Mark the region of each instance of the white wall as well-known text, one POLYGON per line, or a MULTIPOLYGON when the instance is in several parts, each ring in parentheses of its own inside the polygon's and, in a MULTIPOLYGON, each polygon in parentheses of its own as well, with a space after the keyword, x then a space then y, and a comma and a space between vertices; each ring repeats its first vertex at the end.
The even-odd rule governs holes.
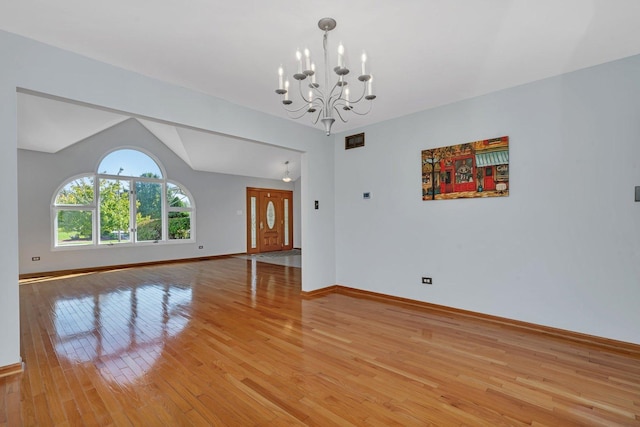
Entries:
MULTIPOLYGON (((294 190, 294 183, 285 183, 281 180, 271 180, 194 171, 136 120, 130 119, 55 154, 18 150, 18 188, 20 264, 20 274, 27 273, 186 258, 246 252, 246 187, 255 187, 294 190), (166 245, 149 245, 134 247, 102 246, 98 248, 81 247, 70 250, 52 250, 50 201, 59 186, 75 176, 84 173, 95 173, 98 162, 107 152, 120 147, 134 147, 150 153, 157 158, 164 167, 168 179, 178 182, 191 192, 196 205, 195 226, 197 242, 166 245), (31 261, 34 256, 40 257, 40 261, 31 261)), ((300 201, 294 198, 294 209, 300 210, 300 201)))
POLYGON ((366 147, 345 151, 340 143, 345 135, 336 135, 336 277, 342 285, 640 344, 640 203, 634 203, 634 187, 640 184, 640 60, 638 56, 366 127, 366 147), (510 136, 510 195, 504 198, 421 201, 421 150, 502 136, 510 136), (433 276, 434 286, 421 285, 420 276, 433 276), (371 191, 372 199, 363 201, 362 192, 371 191))
POLYGON ((326 165, 333 163, 333 148, 323 133, 309 127, 244 108, 210 96, 165 83, 5 32, 0 32, 0 56, 3 62, 0 71, 0 189, 6 204, 0 215, 0 220, 4 226, 0 265, 0 367, 19 362, 18 233, 16 89, 21 88, 134 114, 294 149, 304 152, 302 199, 302 237, 304 244, 302 283, 303 289, 308 291, 324 287, 335 283, 334 247, 333 168, 326 165), (323 210, 312 211, 313 201, 319 198, 328 200, 323 210))

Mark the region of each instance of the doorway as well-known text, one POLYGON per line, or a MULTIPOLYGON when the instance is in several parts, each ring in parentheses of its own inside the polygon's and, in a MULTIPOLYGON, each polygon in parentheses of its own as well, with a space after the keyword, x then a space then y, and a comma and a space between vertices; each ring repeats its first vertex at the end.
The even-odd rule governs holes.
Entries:
POLYGON ((255 188, 247 187, 247 254, 266 252, 289 250, 293 249, 293 192, 288 190, 282 190, 255 188))

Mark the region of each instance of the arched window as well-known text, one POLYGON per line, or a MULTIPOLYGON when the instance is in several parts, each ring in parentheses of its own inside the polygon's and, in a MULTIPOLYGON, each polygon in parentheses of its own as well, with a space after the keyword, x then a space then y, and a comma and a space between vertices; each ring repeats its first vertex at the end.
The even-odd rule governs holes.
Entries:
POLYGON ((177 183, 168 181, 161 165, 149 155, 138 150, 126 148, 108 153, 99 164, 95 175, 85 175, 74 177, 62 185, 56 193, 52 204, 53 220, 54 247, 70 247, 94 245, 127 245, 143 243, 162 243, 195 240, 193 227, 194 223, 195 208, 192 197, 186 189, 177 183))

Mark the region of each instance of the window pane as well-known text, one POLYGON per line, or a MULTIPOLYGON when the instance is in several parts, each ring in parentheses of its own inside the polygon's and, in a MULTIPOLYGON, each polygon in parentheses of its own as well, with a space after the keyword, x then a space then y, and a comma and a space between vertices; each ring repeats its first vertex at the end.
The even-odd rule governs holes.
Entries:
POLYGON ((110 244, 127 243, 131 241, 130 236, 130 203, 129 199, 130 187, 129 181, 125 180, 100 179, 100 244, 110 244))
POLYGON ((59 192, 56 197, 55 204, 58 205, 89 205, 93 204, 94 198, 94 185, 93 176, 87 176, 75 179, 66 184, 59 192))
POLYGON ((93 223, 92 218, 94 213, 90 210, 59 210, 57 213, 56 246, 70 246, 89 245, 93 244, 93 237, 92 233, 93 223))
POLYGON ((121 149, 108 154, 101 162, 98 169, 98 174, 118 175, 120 176, 162 178, 162 173, 160 168, 156 162, 149 156, 139 151, 130 149, 121 149))
POLYGON ((167 183, 167 201, 169 207, 191 207, 191 202, 189 198, 186 194, 180 187, 176 185, 171 183, 167 183))
POLYGON ((162 240, 162 184, 149 182, 136 182, 136 204, 137 208, 136 217, 136 241, 155 241, 162 240))
POLYGON ((191 239, 191 212, 169 212, 168 215, 169 235, 169 239, 173 240, 184 239, 191 239))

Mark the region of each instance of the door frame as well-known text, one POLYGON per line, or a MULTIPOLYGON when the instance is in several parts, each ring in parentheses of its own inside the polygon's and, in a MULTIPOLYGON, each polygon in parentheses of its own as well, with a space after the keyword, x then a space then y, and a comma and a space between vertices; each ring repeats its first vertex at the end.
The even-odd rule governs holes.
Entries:
MULTIPOLYGON (((261 240, 259 237, 259 231, 256 224, 257 235, 256 240, 256 247, 252 248, 251 196, 256 196, 256 217, 260 218, 262 214, 260 211, 260 197, 261 193, 281 194, 283 203, 282 210, 284 217, 284 200, 288 198, 288 227, 289 245, 284 245, 284 239, 283 240, 282 250, 289 250, 293 249, 293 224, 294 220, 293 213, 293 190, 272 189, 266 188, 246 187, 246 254, 255 254, 261 252, 261 240)), ((284 231, 284 223, 283 225, 283 233, 284 231)))

